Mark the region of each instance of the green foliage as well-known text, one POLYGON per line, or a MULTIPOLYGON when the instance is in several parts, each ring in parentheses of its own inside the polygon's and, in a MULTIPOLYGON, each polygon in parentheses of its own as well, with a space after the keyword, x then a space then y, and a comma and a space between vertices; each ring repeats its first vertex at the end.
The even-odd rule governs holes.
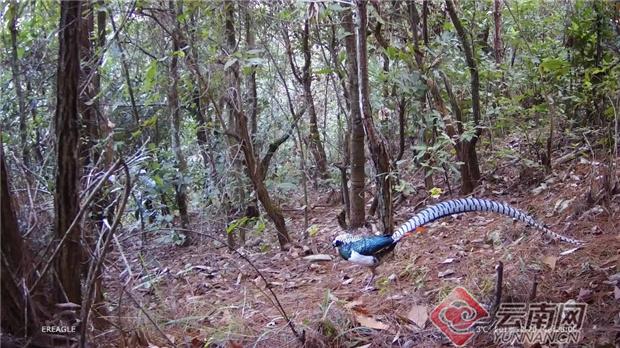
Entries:
POLYGON ((433 188, 429 190, 429 193, 432 198, 437 199, 443 194, 443 190, 442 189, 437 187, 433 187, 433 188))
POLYGON ((308 236, 312 238, 316 236, 319 231, 319 227, 317 225, 313 224, 314 225, 309 226, 307 230, 308 236))
POLYGON ((265 218, 261 216, 259 217, 250 217, 245 216, 233 220, 227 225, 226 229, 226 233, 229 234, 233 233, 237 230, 243 228, 248 228, 245 226, 252 225, 253 232, 257 235, 261 235, 264 231, 266 227, 266 222, 265 218))

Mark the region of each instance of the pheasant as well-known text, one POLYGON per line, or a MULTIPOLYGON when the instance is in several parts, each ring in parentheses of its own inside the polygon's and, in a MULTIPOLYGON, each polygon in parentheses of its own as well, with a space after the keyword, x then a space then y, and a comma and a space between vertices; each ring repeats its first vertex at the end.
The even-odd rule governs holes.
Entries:
POLYGON ((563 236, 552 231, 543 224, 521 211, 514 208, 507 204, 485 199, 469 198, 462 198, 445 201, 425 208, 399 227, 392 235, 371 236, 367 237, 355 236, 347 233, 337 236, 332 243, 343 259, 361 265, 369 267, 372 274, 367 286, 371 285, 376 275, 376 268, 381 262, 382 258, 392 251, 401 239, 411 234, 424 225, 441 218, 455 214, 469 212, 492 212, 506 215, 532 226, 553 238, 570 244, 581 245, 582 241, 563 236))

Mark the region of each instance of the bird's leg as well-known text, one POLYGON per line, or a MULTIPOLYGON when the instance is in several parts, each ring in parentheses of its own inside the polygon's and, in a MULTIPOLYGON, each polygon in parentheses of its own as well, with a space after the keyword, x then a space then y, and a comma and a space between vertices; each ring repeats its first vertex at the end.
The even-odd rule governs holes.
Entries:
POLYGON ((373 282, 376 276, 376 267, 370 267, 371 273, 371 277, 370 277, 368 282, 366 286, 366 289, 370 289, 375 288, 371 285, 373 285, 373 282))

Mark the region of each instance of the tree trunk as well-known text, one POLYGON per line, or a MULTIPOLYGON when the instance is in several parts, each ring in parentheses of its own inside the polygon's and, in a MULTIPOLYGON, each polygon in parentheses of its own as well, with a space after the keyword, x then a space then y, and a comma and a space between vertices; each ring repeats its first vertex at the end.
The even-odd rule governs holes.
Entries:
MULTIPOLYGON (((102 54, 105 44, 106 11, 99 10, 97 14, 97 32, 95 32, 94 21, 94 7, 92 1, 83 2, 82 19, 82 24, 80 36, 80 56, 82 68, 80 72, 80 94, 78 107, 81 113, 82 127, 86 134, 82 137, 81 150, 82 165, 85 172, 90 171, 89 166, 100 165, 99 171, 111 166, 113 151, 111 139, 103 146, 103 150, 98 150, 96 146, 99 141, 105 141, 111 131, 107 120, 103 115, 99 116, 100 110, 98 97, 100 92, 100 78, 99 69, 102 62, 102 54), (104 156, 103 161, 99 162, 100 156, 104 156)), ((84 227, 84 236, 89 248, 94 251, 98 237, 97 231, 106 231, 104 219, 111 223, 113 219, 110 201, 103 193, 98 193, 91 209, 92 223, 84 227)), ((94 310, 97 314, 94 318, 94 325, 99 329, 104 329, 107 322, 101 319, 107 315, 103 294, 101 268, 96 276, 94 310)), ((85 252, 84 264, 88 263, 88 257, 85 252)))
POLYGON ((494 10, 493 14, 494 18, 494 53, 496 64, 498 65, 502 63, 503 53, 502 47, 501 30, 501 12, 502 0, 494 0, 494 10))
POLYGON ((95 88, 95 77, 97 70, 93 68, 96 63, 94 60, 94 51, 91 38, 94 38, 94 24, 93 7, 91 1, 84 1, 82 7, 82 23, 79 40, 80 50, 81 72, 80 70, 79 103, 78 108, 80 112, 81 116, 82 129, 84 132, 80 146, 80 156, 82 160, 82 166, 87 172, 89 166, 96 162, 92 151, 99 136, 99 131, 97 125, 97 121, 96 108, 94 100, 98 92, 95 88))
POLYGON ((301 50, 304 57, 304 64, 300 72, 296 64, 287 31, 284 31, 284 39, 289 62, 295 79, 302 85, 303 89, 304 99, 309 115, 309 148, 315 160, 319 176, 323 178, 327 178, 327 167, 326 156, 324 148, 320 138, 320 134, 318 128, 318 121, 312 91, 311 47, 309 41, 309 19, 305 19, 302 33, 301 34, 301 50))
MULTIPOLYGON (((178 20, 178 16, 182 13, 182 9, 177 9, 175 1, 169 1, 169 8, 173 15, 174 25, 172 36, 173 50, 169 70, 169 74, 171 82, 168 91, 168 105, 171 118, 171 128, 172 148, 175 155, 176 165, 178 169, 177 183, 175 187, 175 197, 179 212, 182 227, 187 228, 189 224, 188 208, 186 188, 184 177, 187 173, 187 163, 181 147, 181 141, 180 137, 181 127, 181 117, 179 104, 178 89, 179 74, 178 73, 178 56, 177 52, 181 49, 180 40, 181 33, 178 20)), ((185 245, 189 244, 189 236, 186 236, 185 245)))
POLYGON ((20 146, 22 153, 21 155, 25 165, 29 168, 30 164, 29 145, 27 141, 28 137, 27 131, 26 118, 27 114, 26 109, 26 102, 22 88, 21 78, 21 74, 19 66, 18 49, 17 50, 18 31, 17 26, 18 6, 19 6, 16 0, 11 0, 9 7, 9 16, 10 14, 9 26, 11 42, 11 57, 10 57, 12 73, 13 83, 15 90, 18 106, 19 132, 20 146))
MULTIPOLYGON (((451 120, 448 120, 447 111, 443 105, 439 109, 444 119, 444 123, 446 126, 446 131, 448 135, 455 143, 454 147, 455 149, 457 162, 463 162, 460 166, 461 182, 461 193, 465 195, 471 193, 476 186, 476 184, 473 178, 472 170, 475 170, 469 163, 478 163, 475 148, 473 152, 471 142, 461 140, 461 136, 464 132, 462 111, 446 75, 442 72, 441 74, 443 79, 445 88, 449 98, 453 114, 455 115, 457 125, 458 135, 453 125, 451 120)), ((437 102, 443 104, 437 88, 432 88, 433 93, 437 95, 437 102)))
POLYGON ((136 129, 140 124, 140 117, 138 111, 137 104, 135 100, 135 96, 131 79, 130 74, 129 67, 126 55, 121 37, 122 32, 118 31, 117 30, 114 19, 114 16, 110 16, 110 23, 114 32, 118 33, 116 42, 120 55, 120 61, 124 78, 126 83, 131 105, 132 114, 134 118, 135 125, 136 129))
MULTIPOLYGON (((248 128, 247 117, 243 111, 240 93, 240 81, 239 62, 237 61, 230 66, 227 71, 227 79, 229 87, 226 97, 231 114, 234 118, 235 134, 244 155, 245 163, 247 168, 246 172, 252 183, 258 198, 269 217, 275 225, 277 233, 277 237, 281 250, 287 250, 290 244, 290 240, 284 218, 279 207, 272 201, 264 182, 266 170, 268 166, 269 160, 277 148, 283 141, 275 147, 271 145, 266 157, 262 162, 258 162, 256 157, 248 128)), ((236 46, 236 42, 234 24, 234 2, 227 0, 224 4, 225 17, 225 34, 227 43, 228 53, 232 55, 236 46)))
POLYGON ((359 102, 362 112, 361 116, 368 139, 369 146, 376 172, 376 180, 379 215, 383 224, 383 234, 391 234, 393 230, 392 178, 391 160, 387 148, 387 142, 377 130, 374 125, 369 98, 369 87, 366 32, 367 28, 367 0, 362 0, 358 2, 358 9, 357 56, 359 87, 359 102))
MULTIPOLYGON (((61 5, 61 12, 59 28, 59 55, 57 75, 57 99, 55 117, 56 147, 57 153, 56 185, 54 198, 55 206, 55 223, 54 227, 56 238, 61 239, 68 230, 79 210, 80 199, 79 194, 80 163, 78 152, 80 141, 80 123, 78 109, 80 67, 79 52, 79 44, 81 20, 81 2, 63 1, 61 5)), ((76 266, 81 264, 82 257, 80 224, 76 224, 70 231, 66 242, 61 249, 56 262, 56 272, 60 281, 56 290, 57 300, 61 302, 70 301, 77 304, 81 304, 81 267, 76 266)))
MULTIPOLYGON (((194 115, 198 124, 196 131, 196 136, 204 166, 206 171, 210 164, 212 170, 212 177, 217 176, 217 168, 209 152, 209 129, 211 121, 207 111, 208 107, 209 84, 205 79, 200 70, 197 63, 197 53, 194 44, 196 40, 190 32, 189 40, 187 40, 188 48, 186 51, 186 62, 190 71, 194 77, 195 85, 193 93, 193 102, 195 110, 194 115)), ((194 14, 190 18, 191 26, 196 27, 194 14)))
POLYGON ((196 133, 196 137, 205 170, 209 167, 210 162, 210 158, 208 150, 208 135, 206 117, 205 119, 204 111, 208 105, 202 105, 201 91, 199 82, 195 81, 197 85, 194 86, 193 97, 194 110, 194 114, 197 124, 196 133))
POLYGON ((470 73, 470 85, 472 97, 472 113, 476 129, 475 134, 470 142, 463 142, 467 156, 465 160, 470 172, 474 186, 477 186, 480 179, 480 170, 475 147, 480 134, 480 106, 479 83, 479 77, 477 64, 474 55, 473 49, 468 36, 458 17, 454 4, 452 0, 446 0, 446 8, 459 37, 470 73))
MULTIPOLYGON (((246 87, 248 90, 248 94, 246 98, 246 104, 249 108, 250 122, 250 133, 255 146, 256 144, 257 121, 258 109, 257 87, 256 82, 256 71, 255 67, 250 67, 251 71, 246 78, 246 87)), ((252 19, 250 9, 246 7, 245 11, 246 39, 247 50, 251 50, 255 49, 255 35, 252 26, 252 19)), ((248 2, 248 7, 252 4, 248 2)))
POLYGON ((319 175, 323 178, 327 178, 327 166, 326 155, 320 136, 318 128, 318 123, 311 86, 312 82, 311 53, 311 48, 309 44, 309 19, 306 18, 302 35, 302 49, 304 57, 304 65, 302 71, 302 81, 304 93, 304 100, 305 100, 309 115, 309 127, 310 149, 316 162, 319 175))
POLYGON ((422 21, 422 28, 424 43, 427 47, 429 43, 428 26, 429 3, 429 0, 423 0, 422 21))
POLYGON ((0 141, 0 207, 2 205, 0 223, 0 240, 1 252, 0 277, 2 298, 1 305, 1 327, 4 332, 19 336, 29 336, 38 332, 40 328, 36 323, 35 315, 28 304, 28 299, 24 297, 24 293, 19 285, 24 275, 24 271, 28 269, 24 255, 28 251, 24 248, 24 244, 20 234, 18 222, 14 211, 10 193, 9 179, 2 145, 0 141))
POLYGON ((348 143, 351 163, 350 192, 349 196, 351 205, 350 224, 350 228, 358 228, 364 225, 365 221, 365 199, 364 195, 365 177, 364 128, 362 120, 360 105, 360 94, 358 82, 357 51, 356 47, 355 28, 353 23, 352 10, 348 8, 343 11, 342 26, 346 32, 353 33, 345 37, 345 45, 347 56, 348 86, 350 101, 350 138, 348 143))

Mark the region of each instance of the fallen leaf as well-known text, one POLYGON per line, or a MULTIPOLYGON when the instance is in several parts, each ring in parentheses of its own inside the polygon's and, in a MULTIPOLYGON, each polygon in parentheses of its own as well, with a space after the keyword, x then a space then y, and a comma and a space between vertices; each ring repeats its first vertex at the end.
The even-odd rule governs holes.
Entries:
POLYGON ((356 314, 355 317, 356 319, 362 326, 374 329, 381 330, 386 330, 390 327, 389 326, 381 322, 380 322, 373 318, 367 316, 356 314))
POLYGON ((445 277, 451 275, 455 273, 455 271, 451 269, 448 269, 448 270, 441 272, 438 273, 438 277, 443 278, 441 277, 445 277))
POLYGON ((453 258, 446 258, 446 259, 439 263, 442 264, 448 264, 454 262, 455 259, 453 258))
POLYGON ((571 254, 580 249, 581 249, 581 246, 578 247, 564 251, 560 253, 560 256, 565 256, 571 254))
POLYGON ((542 261, 543 261, 543 263, 547 265, 553 270, 555 269, 558 258, 553 256, 545 256, 542 261))
POLYGON ((620 300, 620 287, 616 286, 614 288, 614 296, 616 300, 620 300))
POLYGON ((426 306, 418 305, 414 305, 410 310, 407 315, 407 318, 410 320, 420 328, 423 329, 428 318, 428 315, 426 306))
POLYGON ((351 278, 348 279, 342 282, 342 285, 347 285, 353 282, 353 279, 351 278))

